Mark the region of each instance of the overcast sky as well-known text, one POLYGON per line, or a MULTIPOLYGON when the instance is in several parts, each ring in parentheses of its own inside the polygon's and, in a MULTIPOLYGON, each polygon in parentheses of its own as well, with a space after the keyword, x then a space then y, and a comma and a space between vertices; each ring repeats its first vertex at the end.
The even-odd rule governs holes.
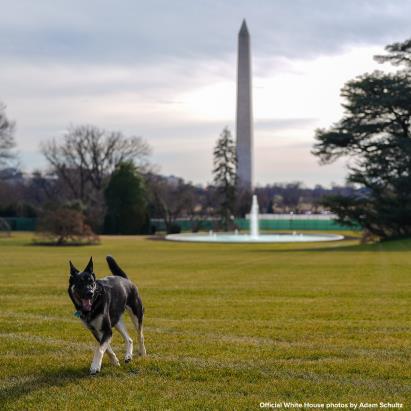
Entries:
POLYGON ((411 1, 401 0, 247 0, 149 0, 40 0, 0 0, 0 100, 6 104, 8 116, 17 122, 16 136, 24 170, 46 167, 42 156, 38 153, 39 143, 52 137, 59 137, 68 126, 85 123, 144 137, 153 148, 152 160, 164 174, 173 174, 198 183, 211 182, 212 150, 220 131, 227 125, 234 131, 237 35, 242 19, 246 18, 251 37, 255 128, 255 174, 258 184, 302 180, 306 185, 342 183, 346 174, 344 162, 321 167, 310 153, 315 128, 329 126, 341 117, 339 90, 346 81, 362 73, 384 67, 374 62, 372 56, 383 51, 384 45, 411 37, 411 1))

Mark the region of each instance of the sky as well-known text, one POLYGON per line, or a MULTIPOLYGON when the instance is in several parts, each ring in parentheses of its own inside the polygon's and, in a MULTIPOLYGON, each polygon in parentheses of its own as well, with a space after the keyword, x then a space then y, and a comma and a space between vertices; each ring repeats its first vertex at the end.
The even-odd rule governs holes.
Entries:
POLYGON ((311 153, 315 129, 329 127, 342 116, 340 90, 344 83, 358 75, 385 67, 373 61, 373 55, 382 53, 385 45, 411 37, 411 2, 404 0, 153 0, 41 0, 0 0, 0 100, 6 105, 8 117, 16 121, 16 135, 22 167, 27 171, 47 168, 46 163, 39 151, 39 144, 52 138, 60 139, 69 125, 91 124, 110 130, 122 130, 127 136, 142 136, 153 148, 151 160, 163 174, 180 176, 189 181, 205 184, 212 181, 212 150, 221 131, 226 125, 235 133, 236 70, 237 36, 242 20, 246 19, 251 38, 253 82, 254 146, 255 179, 257 184, 300 181, 307 186, 342 184, 347 173, 345 159, 323 167, 311 153))

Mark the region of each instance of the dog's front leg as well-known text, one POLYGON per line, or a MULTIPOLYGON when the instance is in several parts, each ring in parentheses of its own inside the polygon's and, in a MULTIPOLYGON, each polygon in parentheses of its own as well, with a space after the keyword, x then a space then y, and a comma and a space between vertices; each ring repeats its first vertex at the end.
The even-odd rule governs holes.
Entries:
POLYGON ((93 375, 101 371, 101 365, 104 354, 110 345, 111 340, 112 336, 111 332, 109 333, 105 333, 102 337, 100 343, 97 348, 94 354, 93 360, 90 369, 90 374, 93 375))

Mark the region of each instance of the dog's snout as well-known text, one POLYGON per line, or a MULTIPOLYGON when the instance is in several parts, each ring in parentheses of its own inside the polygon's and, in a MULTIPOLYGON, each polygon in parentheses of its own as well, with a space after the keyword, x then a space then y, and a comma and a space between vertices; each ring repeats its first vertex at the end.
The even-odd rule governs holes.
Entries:
POLYGON ((92 298, 94 293, 93 294, 93 290, 90 288, 86 290, 85 297, 88 298, 92 298))

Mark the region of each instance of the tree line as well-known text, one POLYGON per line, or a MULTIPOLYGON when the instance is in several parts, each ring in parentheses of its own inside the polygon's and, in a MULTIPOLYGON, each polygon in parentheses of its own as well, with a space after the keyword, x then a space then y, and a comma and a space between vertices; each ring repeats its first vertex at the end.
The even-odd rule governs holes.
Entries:
MULTIPOLYGON (((204 221, 213 218, 215 229, 232 230, 234 217, 243 217, 250 209, 250 194, 242 192, 236 185, 236 167, 235 144, 228 128, 224 129, 217 141, 214 153, 213 183, 206 186, 196 185, 181 178, 159 175, 150 161, 151 150, 146 141, 139 137, 129 137, 120 132, 107 131, 91 125, 70 126, 61 137, 42 142, 40 149, 48 166, 46 171, 35 171, 28 177, 24 177, 17 165, 13 132, 15 124, 8 119, 3 105, 0 112, 1 124, 4 125, 0 134, 1 145, 0 184, 0 217, 29 217, 38 219, 40 229, 47 233, 60 233, 51 235, 58 242, 85 237, 93 240, 94 233, 120 234, 134 234, 151 233, 155 230, 151 222, 152 218, 162 219, 168 233, 180 231, 177 218, 191 219, 193 230, 200 230, 204 221)), ((325 194, 346 191, 345 187, 328 189, 318 186, 313 189, 303 187, 301 182, 285 184, 274 184, 256 188, 262 213, 291 212, 324 211, 319 202, 325 194)))
MULTIPOLYGON (((4 105, 0 113, 1 124, 0 141, 0 217, 24 217, 37 218, 41 227, 50 233, 57 225, 62 232, 63 242, 67 232, 73 232, 78 237, 83 230, 88 233, 129 234, 150 233, 155 230, 150 222, 152 218, 163 219, 167 232, 179 232, 177 218, 191 219, 194 230, 201 229, 202 222, 211 217, 215 222, 215 229, 231 229, 234 217, 243 217, 249 210, 249 197, 236 188, 235 145, 229 130, 225 128, 217 141, 214 153, 213 183, 206 186, 196 185, 181 178, 164 176, 155 172, 155 168, 150 162, 151 148, 141 137, 129 137, 120 132, 107 131, 92 125, 70 126, 61 137, 43 142, 40 148, 48 166, 46 171, 35 171, 28 177, 24 177, 17 164, 14 135, 15 124, 8 119, 4 105)), ((345 187, 328 189, 318 186, 313 189, 303 187, 302 183, 274 184, 256 188, 260 203, 261 213, 323 211, 319 201, 325 194, 346 191, 345 187)))

